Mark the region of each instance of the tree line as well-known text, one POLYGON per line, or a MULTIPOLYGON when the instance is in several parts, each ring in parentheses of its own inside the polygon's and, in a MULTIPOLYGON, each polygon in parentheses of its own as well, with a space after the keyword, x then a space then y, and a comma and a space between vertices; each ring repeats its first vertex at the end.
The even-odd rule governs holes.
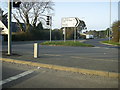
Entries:
MULTIPOLYGON (((12 11, 12 15, 14 19, 15 20, 16 20, 18 27, 18 31, 12 34, 13 36, 13 40, 17 41, 18 40, 23 40, 21 41, 28 40, 49 40, 50 36, 50 31, 49 29, 45 29, 44 26, 46 26, 46 14, 49 10, 49 12, 54 12, 54 4, 53 2, 49 0, 48 2, 22 2, 19 8, 14 8, 13 13, 12 11), (21 23, 22 22, 24 23, 21 23)), ((93 34, 97 37, 101 38, 105 38, 110 36, 113 39, 110 39, 114 42, 119 42, 120 38, 120 21, 117 21, 113 23, 111 29, 113 30, 111 31, 108 27, 106 30, 100 31, 90 31, 86 33, 93 34), (108 33, 109 31, 111 32, 109 33, 108 33)), ((62 29, 52 30, 52 40, 62 40, 63 38, 63 29, 61 28, 62 29)), ((66 28, 66 39, 73 39, 74 37, 74 28, 66 28)), ((3 23, 7 24, 7 13, 4 14, 4 12, 0 7, 0 21, 1 19, 3 23)), ((77 34, 77 38, 82 38, 82 36, 76 30, 77 34)), ((83 24, 83 27, 80 29, 84 29, 84 27, 86 27, 84 20, 83 22, 79 24, 83 24)), ((7 36, 5 36, 5 37, 7 41, 7 36)))

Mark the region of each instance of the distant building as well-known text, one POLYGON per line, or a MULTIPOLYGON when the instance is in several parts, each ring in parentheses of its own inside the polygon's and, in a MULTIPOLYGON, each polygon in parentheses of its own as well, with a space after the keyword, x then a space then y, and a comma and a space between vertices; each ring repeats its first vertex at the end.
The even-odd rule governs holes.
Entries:
POLYGON ((2 22, 1 20, 0 22, 0 34, 8 34, 8 29, 2 22))
MULTIPOLYGON (((7 22, 5 23, 4 24, 1 20, 0 22, 0 26, 1 30, 0 29, 0 34, 8 34, 8 26, 7 22)), ((12 22, 11 26, 12 25, 11 29, 12 31, 13 32, 17 32, 21 31, 17 23, 16 22, 12 22)), ((25 24, 24 23, 20 23, 24 26, 22 27, 25 27, 25 24)))

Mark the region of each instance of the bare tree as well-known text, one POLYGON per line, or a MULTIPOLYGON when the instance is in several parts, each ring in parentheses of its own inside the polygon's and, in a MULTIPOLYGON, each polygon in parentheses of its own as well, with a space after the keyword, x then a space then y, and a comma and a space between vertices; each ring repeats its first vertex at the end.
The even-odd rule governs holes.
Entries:
POLYGON ((7 19, 8 13, 4 13, 4 12, 0 7, 0 19, 6 26, 7 24, 8 19, 7 21, 7 19))
POLYGON ((3 12, 4 12, 0 7, 0 20, 2 20, 3 12))
POLYGON ((32 27, 33 29, 37 27, 37 26, 41 21, 43 19, 42 15, 43 16, 47 10, 53 10, 53 7, 51 7, 55 4, 54 3, 50 1, 44 2, 43 0, 39 2, 22 2, 19 9, 18 7, 15 11, 14 13, 13 11, 13 16, 14 18, 17 22, 22 32, 24 29, 21 24, 20 22, 22 22, 20 21, 24 22, 25 25, 25 27, 26 25, 25 30, 28 32, 32 27))

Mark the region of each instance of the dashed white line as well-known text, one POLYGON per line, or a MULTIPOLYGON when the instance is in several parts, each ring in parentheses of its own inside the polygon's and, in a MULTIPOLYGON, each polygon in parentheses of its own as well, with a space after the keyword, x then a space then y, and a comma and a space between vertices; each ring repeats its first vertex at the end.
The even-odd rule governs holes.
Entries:
POLYGON ((102 48, 100 47, 91 47, 94 48, 102 48))
POLYGON ((13 76, 7 79, 0 81, 0 86, 7 83, 20 78, 25 76, 34 72, 34 70, 31 70, 24 72, 15 76, 13 76))
POLYGON ((96 59, 88 57, 83 58, 85 57, 83 57, 71 56, 71 58, 77 58, 82 60, 83 59, 89 60, 94 61, 92 60, 97 61, 107 61, 110 62, 108 61, 114 62, 118 62, 120 61, 106 59, 96 59))
POLYGON ((62 55, 52 54, 45 54, 43 55, 50 56, 60 56, 62 55))

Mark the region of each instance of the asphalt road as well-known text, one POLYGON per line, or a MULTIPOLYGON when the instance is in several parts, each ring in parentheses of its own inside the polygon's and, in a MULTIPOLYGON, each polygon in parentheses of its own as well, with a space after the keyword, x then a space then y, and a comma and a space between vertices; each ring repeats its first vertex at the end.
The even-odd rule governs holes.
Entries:
MULTIPOLYGON (((74 67, 86 69, 97 70, 107 71, 114 72, 118 72, 118 62, 119 64, 118 57, 118 48, 111 48, 106 46, 102 47, 97 47, 99 46, 94 47, 76 47, 58 46, 41 46, 40 44, 39 53, 39 58, 35 59, 33 57, 33 42, 31 43, 32 42, 25 43, 27 42, 13 42, 13 53, 17 54, 19 55, 7 56, 3 55, 3 57, 11 58, 21 60, 31 61, 43 63, 47 64, 51 64, 63 66, 74 67)), ((95 44, 99 42, 101 40, 97 40, 93 39, 95 40, 87 40, 88 44, 90 42, 94 42, 95 44)), ((3 45, 3 51, 7 51, 7 45, 3 45)), ((102 45, 99 43, 100 45, 98 46, 102 45)))
POLYGON ((92 75, 86 75, 78 73, 66 72, 62 71, 58 71, 49 69, 34 67, 26 65, 17 64, 4 62, 2 64, 2 71, 3 69, 2 78, 3 76, 2 81, 5 84, 2 84, 3 88, 118 88, 118 79, 114 78, 109 78, 103 77, 92 75))
POLYGON ((107 39, 103 39, 99 38, 101 39, 93 39, 85 40, 84 43, 90 44, 95 46, 98 47, 102 47, 113 48, 117 48, 118 49, 120 47, 108 45, 102 44, 101 45, 100 41, 105 41, 110 39, 105 38, 107 39))

